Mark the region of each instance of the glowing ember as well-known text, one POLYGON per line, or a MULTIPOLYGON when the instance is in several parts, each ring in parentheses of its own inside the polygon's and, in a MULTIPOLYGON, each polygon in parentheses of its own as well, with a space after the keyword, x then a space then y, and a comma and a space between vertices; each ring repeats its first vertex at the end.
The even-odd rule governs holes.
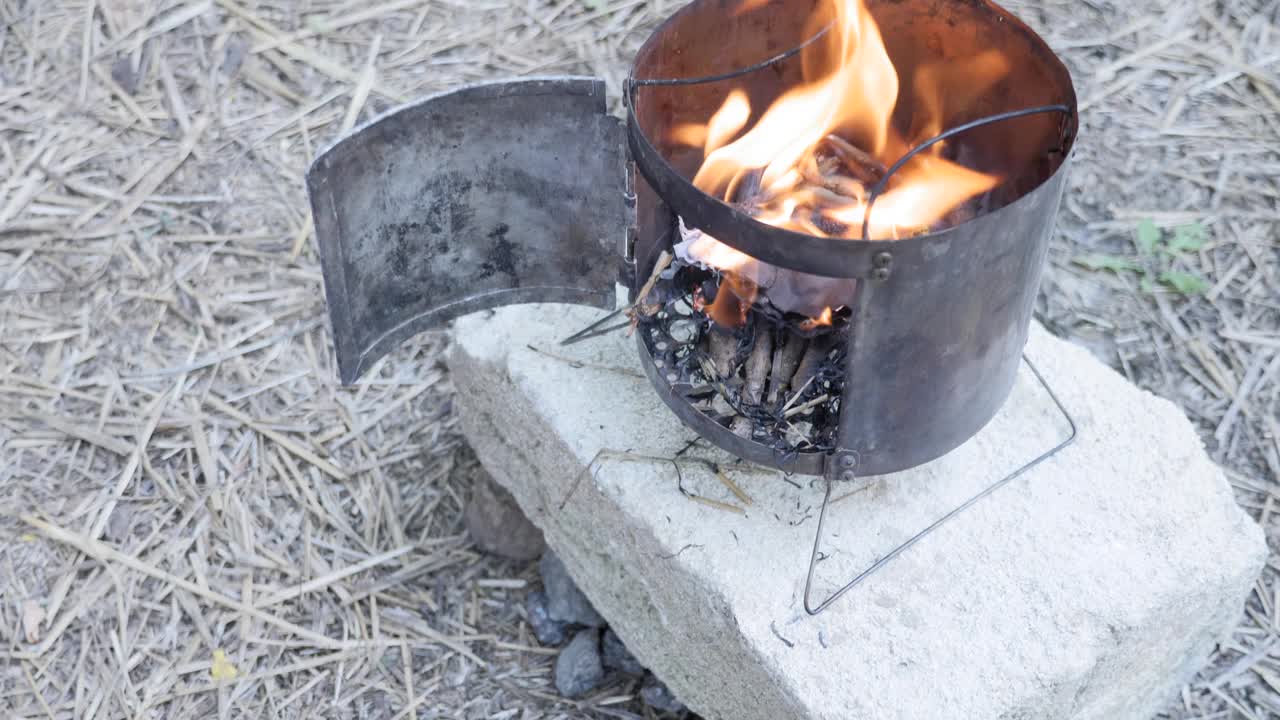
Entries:
MULTIPOLYGON (((683 125, 674 130, 672 140, 703 149, 705 159, 693 180, 698 189, 742 207, 765 224, 818 236, 860 239, 868 192, 894 162, 914 146, 942 132, 944 117, 957 115, 1009 73, 1009 60, 995 49, 963 61, 921 66, 914 72, 911 97, 900 97, 899 78, 874 20, 862 0, 832 0, 835 18, 827 33, 802 51, 803 81, 774 101, 751 127, 746 127, 752 111, 746 92, 734 89, 705 125, 683 125), (911 102, 912 128, 896 128, 891 121, 899 102, 911 102)), ((964 167, 943 157, 944 143, 938 143, 917 155, 893 175, 871 213, 870 236, 892 240, 930 230, 964 202, 997 186, 1002 178, 964 167)), ((715 300, 716 322, 735 325, 761 289, 779 309, 810 315, 814 324, 830 323, 831 306, 813 308, 812 300, 832 293, 822 290, 800 292, 806 301, 790 304, 777 297, 768 277, 778 271, 699 232, 695 238, 686 233, 685 256, 723 272, 737 301, 715 300)), ((852 282, 802 276, 818 283, 841 284, 842 290, 851 290, 852 282)))

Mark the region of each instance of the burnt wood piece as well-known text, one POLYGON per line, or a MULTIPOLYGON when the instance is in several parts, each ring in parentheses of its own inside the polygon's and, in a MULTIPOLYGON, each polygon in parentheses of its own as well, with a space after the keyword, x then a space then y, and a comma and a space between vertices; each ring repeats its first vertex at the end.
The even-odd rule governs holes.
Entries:
POLYGON ((772 363, 773 333, 764 323, 757 322, 755 328, 755 335, 752 348, 745 365, 746 382, 743 394, 743 401, 744 405, 759 406, 763 399, 765 387, 772 363))
POLYGON ((719 329, 713 324, 707 333, 709 352, 716 377, 712 378, 721 381, 727 381, 734 372, 738 341, 734 336, 719 329))
POLYGON ((820 145, 820 149, 828 151, 840 161, 840 166, 843 170, 861 183, 864 187, 868 187, 880 181, 884 176, 887 170, 886 166, 869 154, 840 137, 832 134, 826 135, 820 145))
POLYGON ((790 386, 792 378, 809 343, 805 338, 793 333, 784 333, 784 337, 775 350, 772 364, 768 398, 769 406, 775 406, 784 400, 786 393, 790 386))
POLYGON ((797 392, 802 392, 813 379, 821 369, 833 347, 833 339, 831 334, 817 336, 809 342, 790 381, 790 386, 797 392))

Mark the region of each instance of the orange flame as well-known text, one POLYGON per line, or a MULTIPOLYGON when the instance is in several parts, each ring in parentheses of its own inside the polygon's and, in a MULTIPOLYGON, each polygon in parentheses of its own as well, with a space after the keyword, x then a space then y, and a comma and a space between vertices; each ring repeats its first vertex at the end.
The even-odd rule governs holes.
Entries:
MULTIPOLYGON (((862 0, 832 0, 835 18, 827 35, 803 50, 803 81, 778 97, 744 133, 743 129, 752 112, 746 93, 735 89, 705 125, 678 127, 671 138, 686 145, 703 147, 705 160, 694 177, 694 184, 704 192, 744 206, 761 222, 818 236, 860 238, 868 190, 912 146, 942 132, 945 118, 967 108, 1009 72, 1009 60, 994 49, 972 58, 921 66, 914 72, 911 97, 900 97, 899 77, 875 21, 862 0), (896 128, 892 121, 899 102, 912 102, 912 128, 896 128)), ((1002 178, 967 168, 943 157, 944 143, 938 143, 915 156, 896 172, 874 206, 870 225, 872 237, 899 238, 929 230, 964 202, 997 186, 1002 178)), ((745 276, 753 299, 760 263, 707 237, 697 243, 691 254, 728 275, 745 276)))
POLYGON ((828 327, 832 325, 833 321, 833 308, 827 307, 816 317, 804 320, 800 325, 801 329, 805 331, 811 331, 821 327, 828 327))

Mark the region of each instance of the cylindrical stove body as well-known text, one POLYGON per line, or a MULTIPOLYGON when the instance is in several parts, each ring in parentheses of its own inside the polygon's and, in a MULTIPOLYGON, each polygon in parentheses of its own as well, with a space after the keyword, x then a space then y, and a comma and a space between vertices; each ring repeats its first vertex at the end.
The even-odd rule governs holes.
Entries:
POLYGON ((903 102, 921 65, 962 59, 995 47, 1011 59, 1009 74, 960 111, 944 118, 942 130, 999 113, 1058 103, 1070 112, 1031 115, 973 129, 952 139, 951 154, 968 167, 1001 175, 1004 181, 985 198, 986 212, 945 230, 898 240, 834 239, 784 230, 758 222, 743 211, 697 189, 690 180, 704 159, 701 150, 671 141, 673 128, 685 123, 704 123, 735 87, 747 91, 755 120, 772 101, 801 80, 801 54, 788 52, 811 39, 830 3, 824 0, 774 2, 699 0, 681 10, 655 32, 638 54, 628 92, 628 133, 632 156, 640 172, 638 230, 635 250, 637 286, 650 275, 656 256, 678 239, 673 217, 771 265, 820 276, 858 278, 858 290, 844 340, 848 346, 837 449, 829 456, 786 455, 737 437, 692 408, 646 363, 655 387, 680 417, 714 442, 748 459, 803 473, 878 475, 913 467, 943 455, 977 433, 995 415, 1014 383, 1065 179, 1067 159, 1076 130, 1076 100, 1068 71, 1038 36, 1013 16, 985 0, 872 0, 868 2, 903 87, 893 123, 909 129, 921 110, 903 102), (666 83, 718 75, 733 76, 712 82, 666 83))

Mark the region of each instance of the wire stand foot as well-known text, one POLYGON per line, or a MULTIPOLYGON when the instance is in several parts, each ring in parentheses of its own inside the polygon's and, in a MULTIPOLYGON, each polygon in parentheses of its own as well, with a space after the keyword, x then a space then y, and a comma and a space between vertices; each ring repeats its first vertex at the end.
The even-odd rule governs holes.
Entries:
POLYGON ((1049 450, 995 482, 947 513, 876 561, 846 584, 816 606, 812 602, 811 595, 814 576, 818 562, 824 526, 835 482, 827 477, 824 498, 819 515, 812 552, 807 573, 803 599, 805 611, 810 615, 816 615, 824 611, 844 595, 919 541, 984 498, 1003 487, 1068 446, 1077 438, 1077 426, 1075 420, 1044 377, 1024 353, 1022 358, 1068 423, 1070 430, 1069 436, 1049 450))

